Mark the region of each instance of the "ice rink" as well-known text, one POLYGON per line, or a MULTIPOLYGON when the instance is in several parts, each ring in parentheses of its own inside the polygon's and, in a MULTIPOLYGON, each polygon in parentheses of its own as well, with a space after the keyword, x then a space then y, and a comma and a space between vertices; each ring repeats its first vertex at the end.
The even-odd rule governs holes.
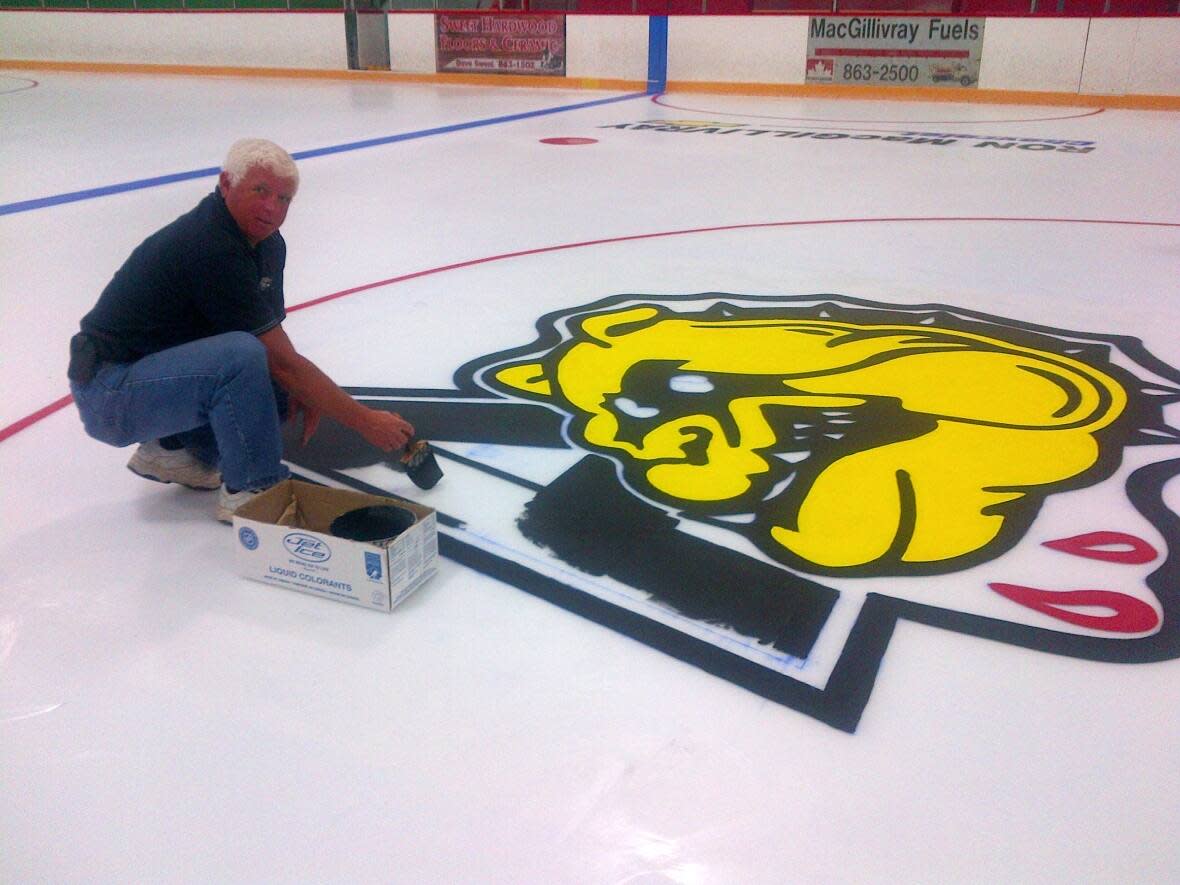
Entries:
POLYGON ((0 879, 10 882, 996 883, 1180 882, 1180 519, 1180 301, 1180 112, 802 98, 0 71, 0 496, 0 879), (147 482, 123 468, 130 453, 88 439, 67 394, 67 341, 131 248, 209 193, 228 145, 245 135, 272 138, 297 156, 302 183, 285 225, 287 330, 297 347, 361 400, 400 411, 437 444, 446 478, 426 493, 329 426, 289 460, 302 477, 403 495, 439 511, 440 572, 389 615, 251 582, 234 572, 235 531, 212 518, 216 495, 147 482), (726 497, 722 438, 765 488, 726 497), (856 362, 829 363, 807 334, 867 348, 856 362), (777 416, 791 408, 797 444, 786 445, 777 416), (610 406, 613 435, 588 420, 610 406))

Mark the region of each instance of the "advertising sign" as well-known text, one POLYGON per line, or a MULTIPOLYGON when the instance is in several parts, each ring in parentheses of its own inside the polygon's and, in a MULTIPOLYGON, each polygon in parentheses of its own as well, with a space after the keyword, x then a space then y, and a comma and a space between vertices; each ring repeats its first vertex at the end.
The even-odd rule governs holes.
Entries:
POLYGON ((436 71, 442 73, 493 73, 565 76, 565 16, 557 14, 494 15, 466 12, 447 12, 436 15, 436 71))
POLYGON ((858 16, 851 17, 812 16, 809 23, 805 82, 874 85, 974 87, 978 81, 985 20, 981 18, 899 17, 858 16))

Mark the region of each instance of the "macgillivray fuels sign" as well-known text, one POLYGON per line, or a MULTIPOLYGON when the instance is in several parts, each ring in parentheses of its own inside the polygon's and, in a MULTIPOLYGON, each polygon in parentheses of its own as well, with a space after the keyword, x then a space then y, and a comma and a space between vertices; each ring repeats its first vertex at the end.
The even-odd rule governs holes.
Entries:
POLYGON ((860 16, 845 18, 813 16, 809 21, 805 82, 812 83, 973 87, 978 81, 984 22, 983 18, 893 17, 860 16))

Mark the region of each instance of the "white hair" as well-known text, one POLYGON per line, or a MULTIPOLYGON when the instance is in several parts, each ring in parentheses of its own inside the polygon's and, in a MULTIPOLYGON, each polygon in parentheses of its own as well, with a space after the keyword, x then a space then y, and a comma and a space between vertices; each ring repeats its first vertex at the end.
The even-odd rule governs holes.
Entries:
POLYGON ((235 142, 229 150, 222 171, 228 175, 231 187, 235 185, 245 177, 250 169, 259 166, 267 167, 278 177, 292 180, 297 191, 299 180, 299 173, 293 158, 280 146, 268 140, 257 138, 247 138, 235 142))

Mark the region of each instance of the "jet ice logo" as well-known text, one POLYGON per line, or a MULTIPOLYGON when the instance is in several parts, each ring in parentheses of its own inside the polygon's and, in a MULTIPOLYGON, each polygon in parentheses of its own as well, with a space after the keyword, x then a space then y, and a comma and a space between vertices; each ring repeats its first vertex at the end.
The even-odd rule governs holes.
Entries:
POLYGON ((364 552, 364 558, 367 577, 371 580, 376 581, 380 581, 383 576, 383 572, 381 556, 375 553, 369 552, 364 552))
POLYGON ((305 533, 296 532, 287 534, 283 540, 285 548, 295 557, 306 562, 319 563, 327 561, 331 556, 331 551, 327 544, 320 539, 305 533))

